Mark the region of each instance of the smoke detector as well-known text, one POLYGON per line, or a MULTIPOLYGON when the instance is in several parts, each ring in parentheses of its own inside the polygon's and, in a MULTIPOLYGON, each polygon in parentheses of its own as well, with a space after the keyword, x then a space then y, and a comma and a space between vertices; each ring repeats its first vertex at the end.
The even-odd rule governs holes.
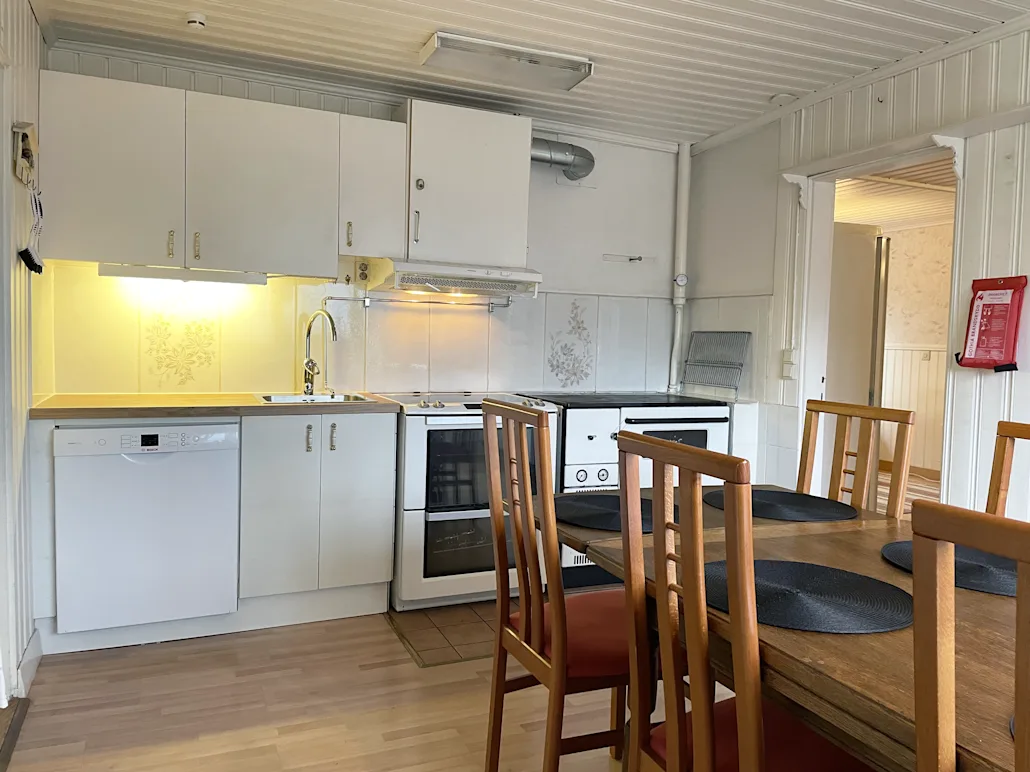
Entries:
POLYGON ((197 12, 190 12, 186 14, 186 24, 188 28, 196 30, 204 29, 207 23, 205 14, 197 12))
POLYGON ((792 94, 784 93, 778 93, 771 96, 768 102, 776 107, 782 107, 797 100, 797 96, 792 94))

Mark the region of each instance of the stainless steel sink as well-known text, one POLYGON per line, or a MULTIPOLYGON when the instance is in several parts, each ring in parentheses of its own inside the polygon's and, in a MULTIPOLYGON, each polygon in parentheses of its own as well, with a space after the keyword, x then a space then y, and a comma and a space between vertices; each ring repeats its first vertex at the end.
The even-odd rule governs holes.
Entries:
POLYGON ((348 393, 338 393, 334 395, 265 395, 260 398, 269 403, 323 403, 346 402, 372 402, 373 400, 358 394, 348 393))

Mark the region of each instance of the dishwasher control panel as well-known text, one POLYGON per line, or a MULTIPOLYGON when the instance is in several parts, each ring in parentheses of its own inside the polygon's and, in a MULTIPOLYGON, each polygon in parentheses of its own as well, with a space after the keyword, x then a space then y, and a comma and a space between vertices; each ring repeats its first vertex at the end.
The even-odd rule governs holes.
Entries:
POLYGON ((54 433, 54 456, 160 453, 199 451, 239 448, 239 426, 235 424, 224 425, 170 426, 71 428, 56 429, 54 433))

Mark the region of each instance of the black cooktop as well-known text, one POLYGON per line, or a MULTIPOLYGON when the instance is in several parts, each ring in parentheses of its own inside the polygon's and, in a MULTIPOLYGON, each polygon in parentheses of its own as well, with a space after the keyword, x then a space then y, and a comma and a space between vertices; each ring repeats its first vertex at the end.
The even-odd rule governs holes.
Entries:
POLYGON ((527 393, 520 394, 526 397, 540 399, 567 408, 673 407, 684 406, 725 406, 727 402, 695 397, 665 393, 527 393))

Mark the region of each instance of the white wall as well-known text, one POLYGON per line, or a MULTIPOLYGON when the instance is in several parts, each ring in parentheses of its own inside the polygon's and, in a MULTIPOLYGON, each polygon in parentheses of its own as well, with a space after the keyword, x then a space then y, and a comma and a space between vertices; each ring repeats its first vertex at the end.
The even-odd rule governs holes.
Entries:
POLYGON ((41 37, 28 0, 10 0, 1 4, 3 35, 0 43, 9 65, 3 72, 3 102, 0 108, 0 126, 3 132, 2 155, 5 172, 2 176, 3 221, 0 232, 7 234, 0 245, 3 269, 0 275, 0 469, 0 571, 6 590, 0 594, 0 656, 6 687, 2 696, 26 694, 38 660, 35 656, 24 657, 34 629, 31 611, 31 588, 27 411, 31 401, 30 275, 15 255, 26 237, 31 216, 25 189, 10 173, 13 121, 36 122, 41 37))

